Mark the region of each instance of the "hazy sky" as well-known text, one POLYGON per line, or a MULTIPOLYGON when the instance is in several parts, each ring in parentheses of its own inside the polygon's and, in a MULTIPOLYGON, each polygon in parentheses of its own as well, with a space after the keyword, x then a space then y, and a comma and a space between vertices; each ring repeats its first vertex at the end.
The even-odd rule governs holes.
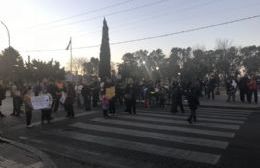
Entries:
MULTIPOLYGON (((59 51, 44 51, 46 50, 65 49, 71 35, 74 48, 97 45, 100 44, 101 40, 102 21, 105 16, 109 27, 110 42, 117 42, 159 35, 222 22, 260 14, 260 0, 0 0, 0 19, 9 27, 11 38, 11 46, 18 50, 26 60, 29 54, 32 58, 47 60, 53 59, 59 61, 64 65, 68 63, 70 54, 67 50, 59 51), (40 52, 33 52, 30 50, 43 50, 40 52)), ((127 52, 133 52, 140 49, 145 49, 149 51, 159 48, 163 49, 164 53, 168 55, 172 47, 203 47, 210 50, 216 46, 216 39, 226 39, 231 40, 233 45, 237 46, 256 45, 260 45, 259 31, 260 27, 260 18, 250 20, 219 27, 162 38, 118 45, 111 45, 112 62, 120 62, 123 54, 127 52)), ((79 49, 73 51, 73 57, 99 57, 99 47, 79 49)), ((0 25, 0 51, 9 46, 6 32, 4 26, 0 25)))

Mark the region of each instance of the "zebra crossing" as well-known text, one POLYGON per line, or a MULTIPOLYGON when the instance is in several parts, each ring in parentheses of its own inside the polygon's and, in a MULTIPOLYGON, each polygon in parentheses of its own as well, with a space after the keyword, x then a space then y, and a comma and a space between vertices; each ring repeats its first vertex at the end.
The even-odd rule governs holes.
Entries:
MULTIPOLYGON (((252 112, 248 111, 222 110, 220 109, 202 109, 198 111, 198 123, 190 124, 186 121, 188 113, 183 114, 181 113, 173 114, 169 112, 160 112, 145 110, 139 110, 137 115, 130 115, 123 113, 111 119, 105 119, 101 117, 95 117, 87 121, 77 121, 69 124, 67 129, 54 129, 44 132, 48 136, 54 136, 65 141, 56 145, 62 150, 69 151, 76 151, 73 147, 66 143, 65 139, 68 141, 78 142, 82 145, 79 152, 94 152, 94 158, 105 156, 110 159, 110 161, 114 159, 119 167, 127 163, 131 157, 126 159, 116 160, 115 153, 108 154, 109 152, 102 153, 99 148, 105 148, 114 149, 120 153, 124 151, 139 153, 143 155, 149 154, 150 155, 164 157, 174 159, 201 163, 204 164, 216 165, 219 161, 223 152, 226 150, 230 142, 235 136, 237 132, 246 121, 248 117, 252 112), (99 149, 93 149, 95 147, 99 149)), ((55 141, 40 139, 31 139, 32 142, 45 144, 55 144, 55 141)))

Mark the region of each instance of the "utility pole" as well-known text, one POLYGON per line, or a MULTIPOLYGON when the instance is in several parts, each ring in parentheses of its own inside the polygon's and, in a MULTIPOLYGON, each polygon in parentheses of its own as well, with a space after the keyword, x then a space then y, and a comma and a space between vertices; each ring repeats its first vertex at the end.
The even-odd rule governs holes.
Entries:
POLYGON ((73 61, 72 54, 72 38, 70 36, 70 70, 72 74, 72 59, 73 61))
POLYGON ((1 23, 6 29, 8 36, 8 43, 10 49, 10 33, 8 28, 4 22, 2 21, 0 21, 1 23))

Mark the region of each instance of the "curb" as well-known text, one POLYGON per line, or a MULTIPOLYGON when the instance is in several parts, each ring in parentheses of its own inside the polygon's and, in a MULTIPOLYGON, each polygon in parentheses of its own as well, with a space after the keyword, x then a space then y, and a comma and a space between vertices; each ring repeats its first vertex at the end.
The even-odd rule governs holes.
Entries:
POLYGON ((46 154, 39 150, 31 146, 27 145, 11 140, 1 137, 0 136, 0 141, 6 142, 16 147, 32 153, 38 157, 39 157, 39 159, 43 162, 44 168, 57 168, 57 166, 55 164, 46 154))

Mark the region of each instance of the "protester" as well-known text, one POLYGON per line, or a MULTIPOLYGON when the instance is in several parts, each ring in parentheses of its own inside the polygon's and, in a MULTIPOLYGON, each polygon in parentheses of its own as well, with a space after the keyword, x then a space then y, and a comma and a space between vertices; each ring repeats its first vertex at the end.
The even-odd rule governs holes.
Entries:
POLYGON ((248 80, 249 80, 247 75, 246 75, 240 79, 238 84, 240 92, 240 100, 243 104, 245 101, 245 96, 247 95, 248 91, 248 87, 247 86, 248 80))
POLYGON ((128 112, 130 114, 136 114, 136 86, 135 88, 134 84, 130 83, 132 84, 128 84, 125 90, 125 94, 126 108, 126 112, 128 112))
POLYGON ((171 95, 172 101, 171 112, 173 113, 177 113, 178 111, 178 105, 180 108, 182 113, 184 113, 185 112, 183 106, 183 102, 182 97, 183 95, 181 87, 177 82, 173 82, 172 87, 172 97, 171 95))
POLYGON ((78 108, 81 108, 83 104, 82 99, 82 92, 81 94, 83 87, 84 86, 80 83, 78 83, 77 85, 76 83, 75 89, 76 93, 76 97, 77 103, 78 108))
POLYGON ((103 92, 101 103, 103 112, 103 117, 106 118, 110 118, 109 114, 108 116, 109 105, 109 101, 105 94, 105 92, 103 92))
POLYGON ((75 90, 72 83, 68 83, 67 86, 66 91, 66 95, 65 104, 64 102, 65 109, 67 112, 67 113, 66 117, 70 118, 74 118, 74 106, 73 108, 74 100, 76 95, 75 90))
POLYGON ((252 79, 252 93, 254 97, 254 101, 256 105, 258 102, 258 88, 257 87, 256 76, 254 75, 252 79))
POLYGON ((53 107, 54 105, 53 110, 53 112, 57 112, 59 108, 60 100, 62 96, 62 93, 64 89, 64 83, 60 81, 57 81, 55 84, 55 95, 53 97, 53 102, 54 100, 53 107))
POLYGON ((253 85, 255 84, 252 78, 250 77, 247 81, 246 85, 247 87, 247 94, 246 92, 247 98, 247 103, 251 104, 252 100, 252 94, 255 86, 253 85))
POLYGON ((92 105, 93 107, 97 107, 98 105, 99 97, 100 87, 99 82, 97 78, 95 78, 93 83, 92 84, 93 88, 92 86, 92 105))
POLYGON ((21 88, 17 88, 19 87, 15 84, 13 84, 11 90, 11 96, 13 99, 13 113, 10 115, 15 116, 20 116, 21 111, 21 107, 23 102, 21 94, 21 88))
POLYGON ((163 87, 161 87, 159 91, 159 96, 160 104, 159 102, 160 107, 164 109, 165 107, 165 103, 167 99, 167 89, 163 87))
POLYGON ((45 95, 48 96, 49 100, 49 106, 46 108, 41 110, 42 115, 41 116, 41 124, 44 124, 45 119, 47 122, 48 123, 50 123, 52 110, 53 108, 53 100, 52 96, 50 92, 50 90, 48 90, 41 95, 45 95))
POLYGON ((200 95, 198 90, 199 90, 193 83, 189 83, 187 88, 186 95, 188 102, 189 107, 191 111, 191 113, 188 119, 187 120, 190 124, 194 121, 195 123, 197 120, 196 111, 200 103, 199 101, 199 97, 200 95))
POLYGON ((207 89, 208 94, 207 92, 208 96, 208 99, 212 98, 213 101, 215 98, 215 90, 217 83, 217 82, 214 76, 211 76, 208 82, 207 87, 208 91, 207 89))
POLYGON ((32 120, 32 111, 33 109, 31 101, 32 94, 32 90, 29 86, 25 91, 23 95, 24 99, 25 110, 26 118, 26 124, 27 128, 31 128, 32 126, 31 122, 32 120))
POLYGON ((86 111, 90 111, 91 109, 91 90, 89 86, 90 85, 84 84, 82 89, 81 90, 81 95, 83 96, 84 102, 84 106, 86 111))
POLYGON ((237 84, 235 80, 231 78, 227 80, 226 85, 226 91, 228 96, 227 101, 227 102, 231 102, 230 101, 232 97, 232 101, 235 102, 235 97, 237 86, 237 84))

